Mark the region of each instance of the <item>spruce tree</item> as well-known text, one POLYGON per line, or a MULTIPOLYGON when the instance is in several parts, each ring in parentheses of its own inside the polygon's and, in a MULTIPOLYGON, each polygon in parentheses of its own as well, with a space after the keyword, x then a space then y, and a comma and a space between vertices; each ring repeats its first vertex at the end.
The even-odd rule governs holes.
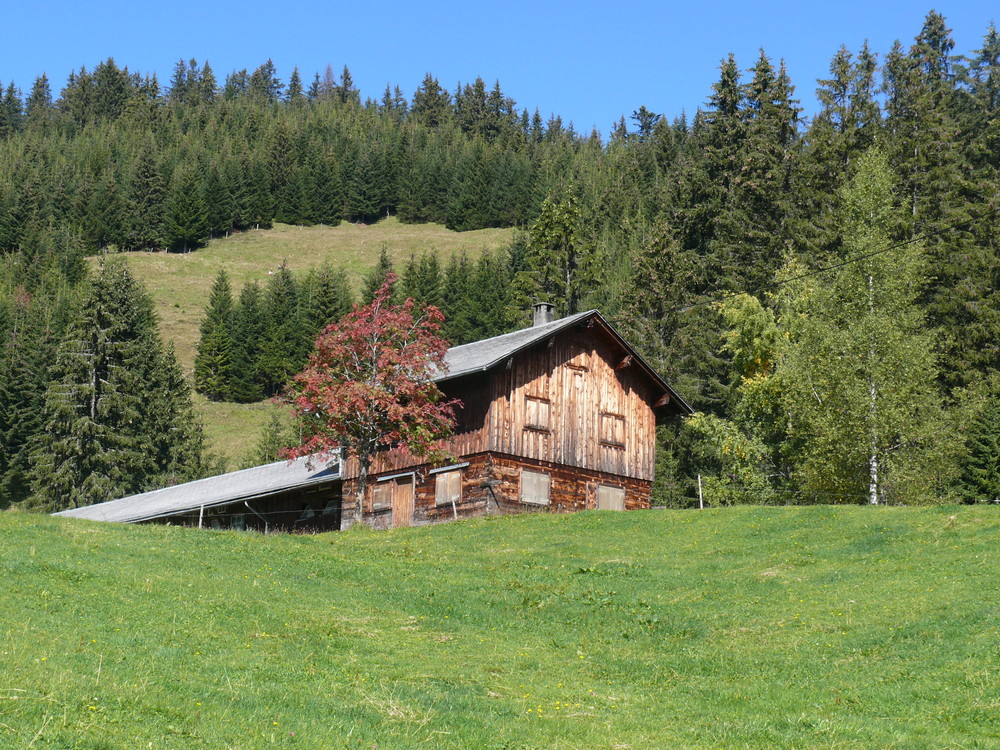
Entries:
POLYGON ((992 397, 970 428, 967 443, 968 454, 963 466, 960 482, 960 493, 967 502, 983 502, 1000 503, 1000 401, 992 397))
POLYGON ((265 396, 260 373, 260 354, 266 330, 260 287, 254 282, 244 285, 235 310, 233 334, 233 347, 230 392, 229 396, 234 402, 249 403, 261 400, 265 396))
POLYGON ((401 280, 401 296, 411 298, 422 305, 433 305, 441 308, 442 286, 442 273, 436 252, 428 252, 423 254, 418 258, 412 256, 403 272, 401 280))
POLYGON ((582 220, 577 197, 571 194, 563 198, 549 197, 543 202, 541 213, 530 229, 529 251, 526 260, 527 269, 519 281, 536 301, 553 302, 561 315, 571 315, 580 311, 580 303, 585 289, 594 270, 592 266, 593 254, 582 236, 582 220))
POLYGON ((166 192, 163 178, 156 162, 155 149, 152 143, 147 139, 135 160, 125 212, 128 220, 126 247, 135 250, 152 250, 162 248, 166 241, 166 233, 164 211, 164 203, 166 192))
POLYGON ((32 294, 21 286, 8 297, 9 306, 4 307, 6 325, 0 325, 3 335, 3 347, 0 351, 0 481, 0 504, 23 501, 30 493, 31 447, 44 431, 45 392, 50 380, 50 368, 55 359, 60 339, 64 335, 77 300, 72 288, 57 280, 32 294))
POLYGON ((310 347, 316 335, 330 324, 337 321, 350 311, 353 303, 350 287, 343 269, 335 268, 328 261, 324 261, 318 268, 311 271, 303 284, 304 325, 306 332, 306 341, 310 347))
POLYGON ((293 374, 302 367, 308 350, 303 342, 308 340, 302 322, 298 285, 286 264, 282 262, 277 271, 270 274, 264 294, 265 327, 257 369, 261 384, 266 395, 276 395, 283 389, 293 374))
MULTIPOLYGON (((387 246, 383 244, 381 248, 377 263, 365 277, 363 283, 361 295, 361 305, 369 304, 374 298, 377 291, 385 282, 389 273, 394 272, 393 264, 389 256, 387 246)), ((399 293, 394 290, 395 295, 399 293)))
POLYGON ((197 173, 193 166, 183 165, 175 171, 167 199, 166 222, 166 232, 168 245, 176 251, 187 252, 200 246, 209 234, 208 211, 204 201, 197 173))
POLYGON ((36 440, 32 453, 32 505, 48 510, 78 507, 148 489, 167 469, 163 451, 151 447, 150 440, 161 440, 181 451, 191 432, 180 409, 166 415, 160 412, 163 400, 177 396, 162 391, 171 380, 162 376, 163 350, 156 330, 152 302, 121 260, 104 262, 83 302, 80 317, 61 346, 54 365, 53 379, 45 394, 45 432, 36 440))
POLYGON ((232 391, 234 356, 234 334, 235 318, 232 294, 227 275, 224 270, 220 270, 213 285, 205 315, 200 327, 200 338, 194 364, 194 375, 195 389, 211 400, 230 400, 232 391))

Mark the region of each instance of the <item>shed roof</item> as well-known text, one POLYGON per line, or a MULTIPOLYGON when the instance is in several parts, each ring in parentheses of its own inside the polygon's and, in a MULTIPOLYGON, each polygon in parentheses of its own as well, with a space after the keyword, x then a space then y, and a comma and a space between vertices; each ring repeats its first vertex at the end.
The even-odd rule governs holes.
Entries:
POLYGON ((340 465, 335 459, 331 464, 307 466, 308 458, 300 458, 292 462, 282 461, 220 475, 84 507, 59 512, 53 515, 101 521, 129 523, 147 521, 206 508, 259 498, 288 490, 340 479, 340 465))
POLYGON ((592 323, 598 324, 621 345, 623 349, 663 392, 669 394, 672 407, 679 413, 690 414, 693 410, 606 320, 597 310, 589 310, 544 324, 527 328, 475 342, 450 348, 444 358, 449 370, 436 376, 435 381, 442 382, 489 370, 503 363, 510 357, 556 334, 577 324, 592 323))

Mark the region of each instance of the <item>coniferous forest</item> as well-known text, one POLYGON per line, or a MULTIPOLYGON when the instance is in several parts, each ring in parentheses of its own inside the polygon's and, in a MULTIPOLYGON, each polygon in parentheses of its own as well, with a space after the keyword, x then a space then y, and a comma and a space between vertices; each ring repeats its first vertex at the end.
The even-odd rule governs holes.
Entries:
MULTIPOLYGON (((479 258, 423 256, 398 269, 397 294, 442 307, 449 341, 461 343, 521 327, 531 301, 552 300, 562 315, 597 306, 699 412, 685 423, 662 428, 655 496, 664 505, 697 503, 698 477, 710 503, 905 503, 995 501, 999 498, 1000 389, 1000 36, 992 26, 959 57, 945 18, 931 11, 913 39, 884 50, 842 48, 832 54, 828 79, 796 83, 816 89, 821 107, 806 117, 782 62, 762 52, 757 60, 723 59, 703 109, 675 117, 640 104, 604 138, 521 109, 499 84, 477 80, 446 88, 429 72, 410 97, 390 85, 379 98, 362 98, 347 68, 304 79, 296 68, 283 79, 271 62, 218 77, 207 62, 179 61, 167 83, 109 60, 72 72, 61 87, 42 74, 26 93, 9 83, 0 97, 0 404, 0 502, 56 510, 201 476, 218 468, 205 456, 189 390, 192 385, 211 399, 248 402, 274 395, 303 364, 316 333, 356 302, 339 269, 327 265, 297 277, 283 267, 264 285, 234 289, 221 273, 208 303, 191 385, 159 337, 148 296, 117 257, 88 263, 93 254, 139 250, 194 252, 210 238, 278 223, 305 225, 376 221, 392 214, 404 222, 438 222, 458 231, 489 227, 520 227, 508 250, 479 258)), ((361 293, 371 295, 391 266, 383 254, 361 293)))

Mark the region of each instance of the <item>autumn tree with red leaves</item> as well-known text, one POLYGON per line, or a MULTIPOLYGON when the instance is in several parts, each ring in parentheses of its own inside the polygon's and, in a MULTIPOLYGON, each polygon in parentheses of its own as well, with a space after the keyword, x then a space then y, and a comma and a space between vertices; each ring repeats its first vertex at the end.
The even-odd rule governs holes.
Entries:
POLYGON ((444 359, 449 344, 437 334, 445 317, 435 306, 419 307, 411 298, 396 306, 390 300, 395 274, 390 273, 370 304, 358 306, 338 322, 327 327, 318 337, 306 368, 294 378, 288 398, 303 428, 303 443, 287 452, 289 458, 313 456, 321 461, 342 449, 359 462, 359 480, 354 522, 360 523, 369 470, 377 453, 395 448, 418 457, 430 457, 443 450, 444 442, 453 432, 455 400, 447 401, 432 379, 446 368, 444 359))

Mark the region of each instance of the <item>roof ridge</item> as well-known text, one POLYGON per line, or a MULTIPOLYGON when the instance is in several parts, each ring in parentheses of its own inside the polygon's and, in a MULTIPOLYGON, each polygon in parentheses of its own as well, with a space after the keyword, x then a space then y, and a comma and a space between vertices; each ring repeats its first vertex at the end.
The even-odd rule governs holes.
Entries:
POLYGON ((541 325, 534 326, 530 326, 505 333, 455 346, 449 347, 449 351, 451 351, 481 344, 499 339, 541 330, 542 329, 555 328, 560 324, 564 325, 572 321, 594 313, 601 314, 596 308, 580 312, 551 321, 541 325))

